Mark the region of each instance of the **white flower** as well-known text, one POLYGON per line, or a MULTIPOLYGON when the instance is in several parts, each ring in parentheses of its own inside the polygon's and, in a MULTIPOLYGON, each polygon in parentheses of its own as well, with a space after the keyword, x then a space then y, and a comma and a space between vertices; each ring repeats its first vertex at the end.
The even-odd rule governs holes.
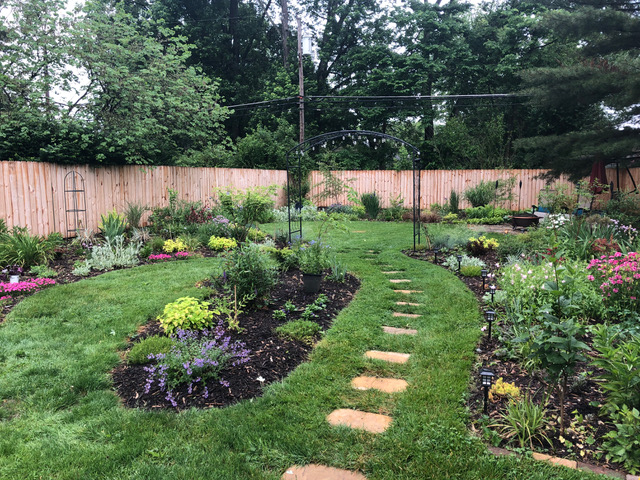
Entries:
POLYGON ((260 376, 256 378, 256 380, 262 383, 266 380, 261 376, 260 376))

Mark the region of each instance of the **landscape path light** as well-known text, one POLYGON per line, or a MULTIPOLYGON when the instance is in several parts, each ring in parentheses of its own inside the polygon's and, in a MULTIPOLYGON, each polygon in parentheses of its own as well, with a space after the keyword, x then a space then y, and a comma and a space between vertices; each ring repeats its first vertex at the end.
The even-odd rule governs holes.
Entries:
POLYGON ((438 254, 440 250, 441 249, 437 247, 435 248, 434 249, 434 263, 437 264, 438 262, 438 254))
POLYGON ((462 255, 458 254, 456 257, 458 262, 458 272, 460 272, 461 268, 462 255))
POLYGON ((485 315, 488 325, 488 337, 489 341, 491 340, 492 336, 492 323, 494 322, 495 318, 495 311, 491 310, 486 310, 485 315))
POLYGON ((490 288, 491 302, 493 305, 494 301, 494 296, 496 291, 496 287, 495 285, 491 285, 490 288))
POLYGON ((487 269, 483 269, 481 270, 482 282, 482 287, 483 291, 485 290, 486 286, 486 280, 488 275, 488 271, 487 269))
POLYGON ((486 367, 483 367, 479 374, 484 392, 484 406, 483 410, 484 414, 488 414, 488 395, 495 376, 494 372, 490 369, 486 367))

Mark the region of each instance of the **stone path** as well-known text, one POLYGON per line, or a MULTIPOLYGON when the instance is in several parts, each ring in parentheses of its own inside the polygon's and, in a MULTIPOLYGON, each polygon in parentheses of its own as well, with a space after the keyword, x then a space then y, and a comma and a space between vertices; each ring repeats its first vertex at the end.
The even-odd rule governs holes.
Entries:
POLYGON ((351 383, 352 387, 359 390, 366 390, 373 389, 389 393, 394 393, 404 391, 409 383, 402 379, 360 376, 353 379, 351 383))
POLYGON ((365 476, 359 473, 341 469, 312 464, 303 467, 295 466, 291 467, 285 472, 281 478, 283 480, 366 480, 365 476))
POLYGON ((417 335, 418 331, 414 329, 400 328, 387 326, 383 326, 382 328, 385 333, 388 333, 394 335, 417 335))

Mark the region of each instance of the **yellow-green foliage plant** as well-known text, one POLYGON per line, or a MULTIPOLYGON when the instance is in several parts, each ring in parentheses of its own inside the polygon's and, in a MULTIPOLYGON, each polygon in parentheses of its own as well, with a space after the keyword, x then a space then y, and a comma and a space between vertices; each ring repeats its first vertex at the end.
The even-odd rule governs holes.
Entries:
POLYGON ((493 402, 495 397, 507 397, 512 400, 519 399, 521 394, 519 387, 515 386, 515 384, 504 381, 501 376, 492 386, 489 393, 489 399, 493 402))
POLYGON ((495 239, 489 238, 483 235, 478 238, 473 237, 469 238, 469 242, 467 246, 468 251, 472 254, 475 255, 485 254, 489 251, 495 250, 499 245, 499 244, 495 239))
POLYGON ((210 237, 210 238, 207 244, 209 248, 215 251, 225 251, 237 248, 237 243, 235 239, 222 237, 218 237, 214 235, 210 237))
POLYGON ((163 329, 167 335, 172 335, 178 330, 202 330, 211 325, 213 318, 213 313, 208 310, 210 303, 199 301, 192 297, 182 297, 173 302, 166 305, 162 315, 158 319, 163 329))
POLYGON ((180 239, 175 240, 169 239, 164 242, 163 247, 163 252, 170 253, 180 251, 188 251, 188 246, 180 239))

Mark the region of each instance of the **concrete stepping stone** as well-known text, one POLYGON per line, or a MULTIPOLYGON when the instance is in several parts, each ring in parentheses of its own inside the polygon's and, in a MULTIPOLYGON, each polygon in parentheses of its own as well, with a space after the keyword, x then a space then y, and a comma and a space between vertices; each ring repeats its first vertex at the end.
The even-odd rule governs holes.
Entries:
POLYGON ((410 354, 401 353, 395 352, 386 352, 374 350, 365 352, 365 356, 368 358, 381 360, 386 361, 392 363, 397 363, 404 364, 409 360, 410 354))
POLYGON ((358 390, 366 390, 373 389, 382 391, 388 393, 394 393, 404 391, 409 384, 403 379, 387 378, 381 378, 375 377, 361 376, 353 379, 351 383, 352 387, 358 390))
POLYGON ((418 318, 422 316, 423 315, 417 314, 413 314, 397 312, 393 312, 393 317, 412 318, 418 318))
POLYGON ((282 476, 280 480, 367 480, 365 476, 360 473, 326 466, 311 464, 303 467, 297 466, 290 467, 282 476))
POLYGON ((394 290, 395 293, 409 294, 414 293, 423 293, 423 291, 417 290, 394 290))
POLYGON ((418 331, 415 329, 399 328, 387 326, 383 326, 383 331, 386 333, 396 335, 417 335, 418 331))
POLYGON ((395 284, 404 283, 409 283, 412 281, 408 279, 390 279, 390 282, 395 284))
POLYGON ((421 306, 424 304, 417 303, 405 302, 399 301, 394 303, 396 303, 396 305, 407 306, 421 306))
POLYGON ((392 419, 390 416, 348 409, 337 409, 327 416, 327 421, 334 426, 347 426, 354 429, 359 429, 367 431, 371 433, 382 433, 390 426, 392 419))
POLYGON ((402 271, 382 271, 383 274, 397 274, 402 273, 402 271))

